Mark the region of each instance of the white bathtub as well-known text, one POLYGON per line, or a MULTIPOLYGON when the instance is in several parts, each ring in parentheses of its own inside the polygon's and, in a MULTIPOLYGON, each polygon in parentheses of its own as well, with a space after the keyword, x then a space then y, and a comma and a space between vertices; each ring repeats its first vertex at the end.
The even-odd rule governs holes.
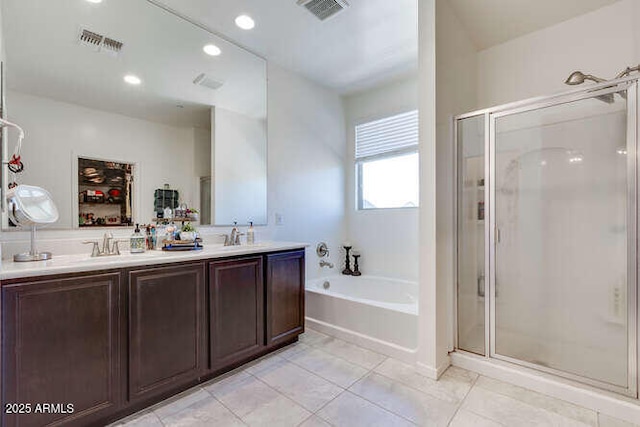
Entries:
POLYGON ((310 326, 323 332, 358 344, 388 355, 406 360, 413 358, 417 344, 418 302, 418 283, 401 280, 369 276, 358 277, 338 275, 307 281, 306 286, 306 310, 307 322, 310 326))

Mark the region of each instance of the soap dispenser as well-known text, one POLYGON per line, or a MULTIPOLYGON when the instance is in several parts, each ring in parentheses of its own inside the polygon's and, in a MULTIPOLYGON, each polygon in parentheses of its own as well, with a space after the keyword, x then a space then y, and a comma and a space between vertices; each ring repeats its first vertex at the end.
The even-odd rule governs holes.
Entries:
POLYGON ((134 232, 130 238, 130 253, 141 253, 145 252, 145 243, 146 239, 144 235, 140 232, 139 224, 137 224, 134 232))
POLYGON ((250 225, 247 231, 247 245, 253 245, 255 242, 255 230, 253 226, 253 222, 251 220, 249 223, 250 225))

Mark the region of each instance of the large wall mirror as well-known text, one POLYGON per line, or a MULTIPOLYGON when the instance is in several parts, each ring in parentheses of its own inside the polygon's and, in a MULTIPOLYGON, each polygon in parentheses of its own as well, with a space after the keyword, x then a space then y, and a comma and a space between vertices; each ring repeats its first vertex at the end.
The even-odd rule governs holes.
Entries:
MULTIPOLYGON (((4 45, 5 117, 23 127, 26 133, 22 151, 25 169, 18 177, 18 183, 41 186, 50 192, 61 214, 55 228, 76 228, 87 214, 79 204, 80 193, 88 191, 77 178, 89 172, 78 170, 79 158, 132 165, 132 222, 149 223, 155 216, 154 191, 168 186, 179 193, 180 202, 199 210, 201 225, 229 225, 233 222, 263 224, 267 223, 267 86, 265 60, 145 0, 123 0, 94 3, 84 0, 2 0, 2 35, 4 45)), ((11 129, 3 145, 4 161, 13 151, 17 136, 11 129)), ((7 216, 3 215, 3 227, 8 228, 7 216)), ((5 191, 8 177, 3 167, 5 191)), ((102 193, 115 189, 103 188, 102 193)))

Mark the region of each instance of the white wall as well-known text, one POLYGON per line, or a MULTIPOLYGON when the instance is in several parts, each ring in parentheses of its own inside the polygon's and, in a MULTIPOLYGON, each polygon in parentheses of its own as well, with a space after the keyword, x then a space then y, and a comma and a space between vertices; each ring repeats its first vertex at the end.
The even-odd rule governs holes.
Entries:
MULTIPOLYGON (((60 213, 60 219, 52 228, 70 228, 78 224, 74 212, 79 199, 73 188, 75 177, 73 173, 77 156, 134 163, 137 169, 134 173, 134 222, 147 223, 154 217, 154 190, 168 183, 180 192, 180 200, 192 204, 192 181, 194 144, 192 129, 174 127, 97 110, 13 91, 7 93, 8 118, 22 126, 27 134, 21 151, 26 170, 18 176, 18 183, 42 186, 51 193, 60 213)), ((16 140, 14 133, 10 132, 11 153, 16 140)))
POLYGON ((419 330, 417 364, 432 378, 438 378, 440 368, 447 365, 446 350, 443 354, 438 348, 438 330, 441 326, 438 320, 439 312, 446 311, 446 306, 439 307, 441 303, 438 299, 440 293, 436 278, 436 104, 436 0, 421 0, 419 4, 419 84, 420 142, 420 199, 419 228, 420 232, 419 251, 419 330))
POLYGON ((421 177, 420 252, 420 325, 418 363, 430 376, 436 377, 443 373, 449 363, 448 352, 451 346, 453 333, 452 325, 455 234, 454 199, 454 154, 452 138, 452 117, 474 108, 476 100, 476 52, 471 39, 465 31, 446 0, 420 1, 420 53, 421 177))
POLYGON ((211 118, 213 129, 211 143, 211 163, 213 167, 213 197, 212 202, 213 224, 229 225, 235 222, 242 224, 250 222, 263 225, 267 222, 267 140, 266 120, 253 118, 221 108, 211 108, 211 118))
MULTIPOLYGON (((199 210, 201 223, 210 224, 211 220, 210 207, 207 210, 203 209, 201 197, 201 177, 211 177, 212 173, 211 158, 211 139, 212 129, 193 128, 194 152, 194 161, 193 184, 194 192, 192 196, 193 202, 193 206, 199 210), (209 212, 208 221, 204 221, 204 212, 209 212)), ((210 194, 207 200, 211 200, 210 194)))
POLYGON ((607 79, 614 77, 627 66, 637 65, 640 61, 640 28, 637 23, 640 12, 640 3, 636 0, 622 0, 611 5, 548 28, 532 33, 480 52, 478 56, 478 106, 482 108, 533 97, 564 91, 570 88, 563 83, 572 71, 578 70, 607 79))
POLYGON ((450 313, 454 303, 456 242, 455 204, 455 144, 453 140, 453 116, 475 109, 477 93, 476 80, 472 77, 477 69, 477 57, 475 47, 471 38, 461 25, 447 0, 437 0, 436 5, 436 136, 436 176, 437 184, 436 195, 437 217, 436 223, 437 243, 437 281, 439 289, 438 302, 446 308, 438 317, 438 347, 440 354, 453 348, 453 321, 450 313))
POLYGON ((361 253, 360 268, 363 273, 412 280, 418 280, 418 242, 419 238, 418 221, 419 208, 370 210, 360 211, 356 210, 356 192, 354 159, 355 141, 355 126, 362 123, 417 109, 418 105, 418 82, 416 77, 411 77, 364 92, 348 96, 344 98, 348 152, 345 167, 347 175, 346 206, 347 232, 348 238, 361 253))
POLYGON ((201 177, 210 176, 212 172, 211 167, 211 129, 193 128, 194 148, 194 175, 197 177, 201 177))
POLYGON ((269 140, 268 165, 269 193, 268 204, 270 231, 274 239, 307 242, 312 245, 307 251, 307 277, 335 274, 341 262, 339 246, 345 237, 345 176, 344 165, 346 153, 346 143, 344 114, 341 98, 335 93, 280 67, 270 63, 268 69, 269 106, 268 127, 269 140), (334 270, 320 269, 314 246, 321 241, 327 242, 331 251, 331 261, 337 265, 334 270), (282 215, 283 225, 275 225, 275 213, 282 215))

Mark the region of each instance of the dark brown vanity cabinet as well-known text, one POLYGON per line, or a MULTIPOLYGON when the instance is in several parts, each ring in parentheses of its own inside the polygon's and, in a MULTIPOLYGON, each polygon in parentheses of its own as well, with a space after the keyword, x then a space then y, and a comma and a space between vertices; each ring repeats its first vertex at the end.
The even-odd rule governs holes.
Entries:
POLYGON ((128 367, 129 372, 128 397, 133 402, 151 396, 160 395, 185 384, 196 383, 206 368, 207 341, 205 283, 205 263, 197 263, 128 271, 128 316, 129 338, 128 367))
POLYGON ((261 355, 294 341, 304 328, 304 250, 282 252, 110 270, 4 281, 0 285, 0 330, 2 334, 1 364, 2 404, 2 426, 13 427, 56 425, 61 426, 82 426, 105 425, 261 355), (37 404, 57 405, 35 414, 37 404), (7 413, 8 409, 30 413, 20 415, 7 413))
POLYGON ((120 366, 123 347, 121 305, 121 273, 114 272, 102 274, 86 274, 74 277, 52 278, 45 280, 24 281, 18 284, 2 284, 2 412, 3 426, 42 426, 51 424, 86 425, 96 422, 116 410, 122 402, 120 366), (39 404, 56 404, 55 408, 36 407, 39 404), (7 412, 23 412, 11 415, 7 412))
POLYGON ((264 295, 263 260, 261 256, 232 260, 209 262, 210 336, 210 367, 214 372, 239 363, 262 351, 264 347, 264 295))
POLYGON ((295 338, 304 331, 304 312, 305 254, 304 250, 266 255, 267 266, 266 271, 266 289, 267 325, 266 330, 268 346, 275 346, 295 338))

